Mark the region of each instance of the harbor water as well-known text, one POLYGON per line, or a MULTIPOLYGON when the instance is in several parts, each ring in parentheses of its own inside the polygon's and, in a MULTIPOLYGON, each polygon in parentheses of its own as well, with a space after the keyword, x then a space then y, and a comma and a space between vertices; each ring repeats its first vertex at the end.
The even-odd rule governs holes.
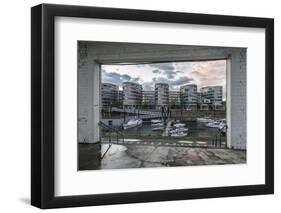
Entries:
MULTIPOLYGON (((206 123, 195 121, 180 121, 186 125, 185 128, 188 128, 188 135, 184 137, 179 137, 173 138, 178 140, 182 139, 191 140, 195 141, 198 140, 208 141, 212 139, 216 134, 218 130, 219 129, 215 128, 206 127, 206 123)), ((151 123, 150 121, 144 121, 142 125, 137 127, 130 128, 122 131, 123 134, 125 138, 147 139, 156 139, 160 138, 164 140, 165 136, 163 136, 163 130, 157 130, 159 131, 152 130, 151 123)), ((167 137, 166 135, 166 138, 172 138, 171 136, 167 137)))

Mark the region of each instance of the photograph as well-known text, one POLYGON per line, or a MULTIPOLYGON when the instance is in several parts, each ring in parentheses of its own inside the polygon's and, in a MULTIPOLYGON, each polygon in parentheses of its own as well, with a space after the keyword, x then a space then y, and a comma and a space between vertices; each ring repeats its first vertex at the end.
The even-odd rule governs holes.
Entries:
MULTIPOLYGON (((249 10, 245 13, 212 11, 214 3, 200 4, 201 10, 189 3, 186 10, 172 7, 157 7, 152 2, 146 7, 133 8, 128 5, 113 6, 46 4, 33 5, 31 9, 31 29, 31 41, 31 75, 27 75, 31 88, 31 110, 31 145, 28 153, 31 157, 30 174, 25 176, 31 179, 30 205, 43 209, 107 205, 155 202, 188 200, 200 199, 204 202, 225 197, 242 197, 240 201, 248 204, 249 209, 242 205, 235 205, 234 212, 252 210, 253 203, 247 201, 251 195, 265 195, 274 193, 274 64, 274 18, 266 18, 249 10)), ((223 210, 232 205, 229 198, 224 200, 223 210)), ((18 92, 9 99, 17 100, 16 109, 20 102, 18 92)), ((14 76, 6 79, 23 80, 14 76)), ((194 209, 198 209, 197 200, 194 209)), ((16 168, 7 163, 9 168, 16 168)), ((11 88, 11 82, 6 88, 11 88)))
MULTIPOLYGON (((78 132, 78 170, 93 170, 139 168, 236 164, 246 164, 246 138, 238 144, 228 139, 232 134, 228 128, 230 107, 229 85, 231 78, 228 68, 231 59, 226 57, 220 57, 218 53, 239 52, 240 59, 231 63, 237 63, 237 68, 241 69, 242 65, 246 72, 246 48, 236 47, 223 47, 153 44, 83 41, 77 41, 78 98, 78 116, 77 120, 78 132), (93 72, 93 77, 89 79, 84 77, 91 68, 93 72), (94 108, 88 112, 94 102, 94 108)), ((241 126, 245 125, 246 119, 241 121, 241 126)), ((246 99, 246 92, 242 96, 242 99, 246 99)))

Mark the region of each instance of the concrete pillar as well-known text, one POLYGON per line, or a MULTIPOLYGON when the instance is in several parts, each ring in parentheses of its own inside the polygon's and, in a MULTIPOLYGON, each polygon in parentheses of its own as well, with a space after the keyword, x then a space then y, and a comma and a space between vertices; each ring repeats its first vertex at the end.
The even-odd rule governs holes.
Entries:
POLYGON ((231 58, 228 58, 226 62, 226 113, 227 131, 227 147, 230 148, 231 148, 231 114, 232 116, 231 109, 231 58))
POLYGON ((231 136, 229 142, 230 148, 239 149, 246 149, 246 142, 247 138, 246 131, 247 133, 246 106, 247 95, 246 92, 246 49, 245 48, 241 49, 236 49, 232 51, 231 58, 230 72, 231 78, 230 87, 232 88, 228 92, 230 91, 230 97, 232 98, 227 97, 228 100, 232 102, 227 104, 229 108, 231 105, 230 112, 230 119, 228 118, 231 122, 230 126, 231 136))
POLYGON ((100 115, 100 78, 101 74, 100 65, 90 58, 88 52, 88 47, 86 42, 79 42, 78 49, 78 142, 83 143, 95 143, 100 141, 100 131, 99 127, 100 115))
POLYGON ((96 61, 91 61, 93 73, 92 71, 93 77, 93 82, 92 80, 93 88, 92 92, 93 94, 93 101, 92 116, 93 114, 92 125, 93 130, 92 141, 95 142, 100 142, 101 138, 100 127, 99 123, 101 119, 101 66, 100 64, 95 62, 96 61))

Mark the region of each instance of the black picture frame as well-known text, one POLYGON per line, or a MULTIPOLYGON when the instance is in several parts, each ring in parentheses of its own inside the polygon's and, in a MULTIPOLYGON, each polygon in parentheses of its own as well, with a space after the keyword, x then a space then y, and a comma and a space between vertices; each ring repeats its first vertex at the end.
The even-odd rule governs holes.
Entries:
POLYGON ((107 8, 97 7, 74 6, 46 4, 42 4, 31 8, 31 102, 31 194, 31 204, 37 207, 45 209, 50 208, 70 207, 114 204, 148 202, 176 200, 206 198, 268 194, 274 193, 274 20, 269 18, 264 18, 233 16, 155 11, 107 8), (248 27, 253 28, 264 28, 266 33, 265 64, 266 105, 265 108, 266 121, 265 150, 265 184, 257 185, 231 186, 209 188, 185 189, 121 193, 65 196, 56 197, 54 194, 55 184, 54 157, 55 110, 54 59, 54 21, 57 16, 69 17, 92 18, 123 20, 154 22, 192 24, 226 26, 248 27))

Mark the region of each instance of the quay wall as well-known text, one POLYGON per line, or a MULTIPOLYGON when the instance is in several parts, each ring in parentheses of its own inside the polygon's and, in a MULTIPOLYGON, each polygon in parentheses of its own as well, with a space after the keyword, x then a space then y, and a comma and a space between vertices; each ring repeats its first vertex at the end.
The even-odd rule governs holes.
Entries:
POLYGON ((170 113, 170 117, 171 119, 175 119, 185 121, 189 121, 196 120, 196 118, 208 117, 214 119, 221 119, 226 118, 226 112, 224 111, 199 110, 191 110, 187 111, 182 111, 184 112, 178 111, 171 111, 170 113))

